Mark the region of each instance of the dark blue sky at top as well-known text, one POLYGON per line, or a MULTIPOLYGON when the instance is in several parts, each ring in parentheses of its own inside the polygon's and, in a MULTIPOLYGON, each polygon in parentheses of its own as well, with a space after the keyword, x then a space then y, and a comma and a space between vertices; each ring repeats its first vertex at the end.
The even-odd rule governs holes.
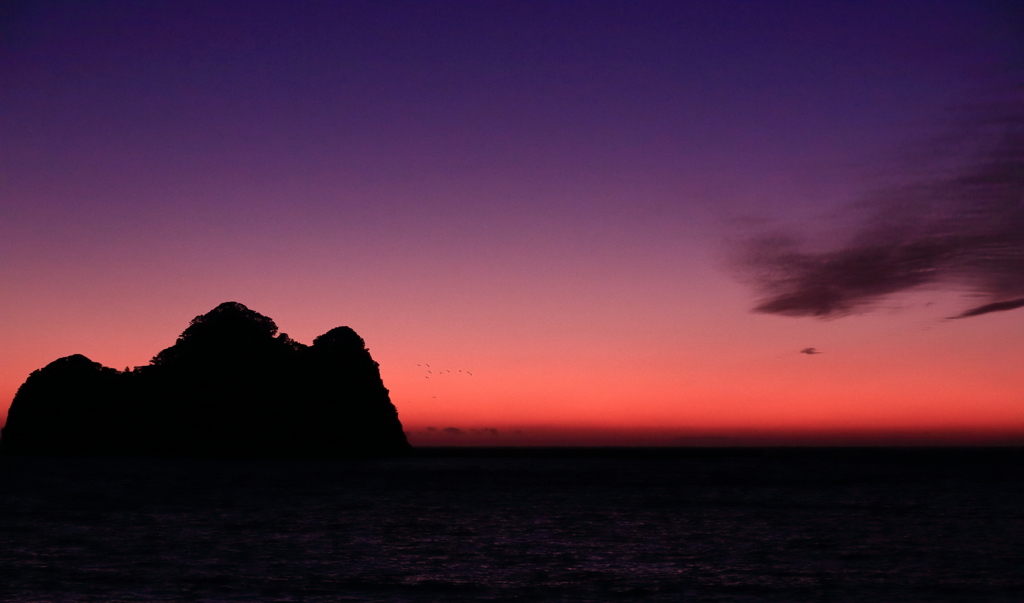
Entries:
POLYGON ((5 15, 3 73, 6 137, 17 142, 21 161, 103 162, 102 155, 139 155, 140 164, 167 162, 188 170, 232 152, 237 170, 319 170, 343 162, 381 175, 465 166, 494 169, 506 165, 540 168, 552 161, 585 168, 635 162, 628 150, 656 149, 660 156, 752 154, 821 139, 833 143, 868 126, 897 125, 921 110, 923 99, 953 102, 974 83, 962 80, 984 68, 995 70, 1015 43, 1009 9, 961 2, 563 2, 45 2, 17 4, 5 15), (573 160, 567 153, 581 147, 591 149, 573 160), (953 77, 964 89, 949 89, 953 77))
POLYGON ((801 179, 812 182, 805 197, 828 190, 828 167, 862 161, 939 119, 947 108, 1000 81, 1019 48, 1016 14, 1009 3, 923 2, 126 2, 14 2, 4 13, 0 67, 5 204, 8 218, 27 231, 68 220, 72 229, 91 220, 138 231, 205 219, 315 222, 343 215, 352 223, 407 228, 459 212, 464 226, 530 214, 564 225, 574 220, 679 222, 691 219, 694 206, 720 216, 731 211, 785 214, 788 207, 819 203, 801 197, 801 179))

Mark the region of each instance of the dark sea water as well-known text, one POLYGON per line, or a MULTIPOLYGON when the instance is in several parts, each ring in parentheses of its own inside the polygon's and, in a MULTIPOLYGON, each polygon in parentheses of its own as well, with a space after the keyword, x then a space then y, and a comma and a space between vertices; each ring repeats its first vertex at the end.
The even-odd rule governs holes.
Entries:
POLYGON ((1024 600, 1024 455, 1021 449, 693 449, 669 450, 424 451, 419 458, 368 461, 138 460, 0 458, 0 600, 9 602, 134 601, 721 601, 1020 602, 1024 600))

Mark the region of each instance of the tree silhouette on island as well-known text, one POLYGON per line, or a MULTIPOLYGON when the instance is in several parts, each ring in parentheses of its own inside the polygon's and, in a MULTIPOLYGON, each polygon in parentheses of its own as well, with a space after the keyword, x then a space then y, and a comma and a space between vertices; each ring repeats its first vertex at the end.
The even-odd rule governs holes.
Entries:
POLYGON ((37 455, 176 456, 211 457, 368 457, 406 455, 411 449, 377 367, 363 341, 350 327, 337 327, 316 338, 310 347, 279 333, 274 321, 236 302, 227 302, 192 320, 173 346, 158 353, 148 365, 120 372, 77 354, 59 359, 32 373, 18 390, 0 439, 0 454, 37 455))

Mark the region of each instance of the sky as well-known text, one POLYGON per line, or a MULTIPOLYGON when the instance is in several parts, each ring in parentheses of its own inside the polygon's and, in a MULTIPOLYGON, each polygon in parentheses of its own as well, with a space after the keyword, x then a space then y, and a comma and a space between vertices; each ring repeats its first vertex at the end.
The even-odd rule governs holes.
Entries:
POLYGON ((1024 249, 1019 177, 1019 143, 1024 13, 1011 2, 948 1, 490 2, 46 1, 4 3, 0 23, 0 420, 28 373, 74 352, 115 368, 141 365, 173 342, 193 317, 229 300, 273 318, 282 331, 304 344, 335 326, 349 325, 366 340, 413 445, 452 444, 1024 443, 1024 307, 1024 249))

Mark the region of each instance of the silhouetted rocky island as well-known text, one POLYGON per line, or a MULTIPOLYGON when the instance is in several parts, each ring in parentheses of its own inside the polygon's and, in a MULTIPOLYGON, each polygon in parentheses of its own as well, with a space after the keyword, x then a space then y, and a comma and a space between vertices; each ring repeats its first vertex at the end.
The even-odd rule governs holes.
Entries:
POLYGON ((157 354, 148 365, 121 372, 77 355, 61 358, 32 373, 16 394, 0 439, 0 452, 8 454, 45 455, 330 457, 396 456, 411 450, 377 367, 360 337, 348 326, 332 329, 307 346, 279 333, 274 321, 236 302, 227 302, 193 320, 174 345, 157 354))

